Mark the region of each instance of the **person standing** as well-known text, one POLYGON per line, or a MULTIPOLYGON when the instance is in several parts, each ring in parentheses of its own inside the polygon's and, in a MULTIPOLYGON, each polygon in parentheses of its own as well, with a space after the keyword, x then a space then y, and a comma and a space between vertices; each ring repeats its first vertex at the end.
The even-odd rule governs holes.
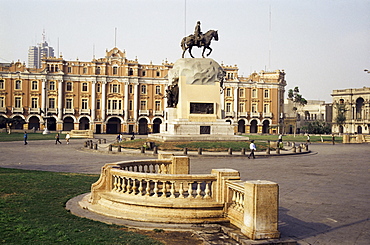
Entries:
POLYGON ((255 158, 254 152, 256 151, 256 147, 254 143, 254 140, 251 140, 250 146, 249 146, 251 151, 250 155, 248 157, 249 160, 252 156, 254 160, 255 158))
POLYGON ((70 136, 70 135, 71 134, 67 133, 65 138, 66 142, 66 144, 69 144, 70 136))
POLYGON ((28 136, 26 130, 24 133, 24 145, 27 145, 28 144, 27 141, 28 136))
POLYGON ((55 140, 55 144, 59 143, 62 144, 62 142, 60 142, 60 136, 58 132, 55 137, 56 141, 55 140))
POLYGON ((310 136, 311 135, 307 134, 307 144, 311 144, 310 141, 310 136))
POLYGON ((335 145, 335 137, 333 133, 332 136, 332 144, 335 145))

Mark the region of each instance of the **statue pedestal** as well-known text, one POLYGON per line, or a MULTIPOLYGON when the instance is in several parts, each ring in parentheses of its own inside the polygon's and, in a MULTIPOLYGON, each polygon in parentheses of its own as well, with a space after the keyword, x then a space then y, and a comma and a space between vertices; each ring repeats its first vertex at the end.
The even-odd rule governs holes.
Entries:
POLYGON ((234 136, 234 126, 222 119, 221 110, 220 85, 224 72, 220 65, 212 59, 208 59, 201 58, 195 59, 187 58, 176 61, 173 68, 169 72, 169 82, 178 81, 178 99, 176 108, 165 108, 165 120, 161 127, 161 133, 149 135, 149 138, 165 141, 188 140, 245 140, 245 137, 234 136))

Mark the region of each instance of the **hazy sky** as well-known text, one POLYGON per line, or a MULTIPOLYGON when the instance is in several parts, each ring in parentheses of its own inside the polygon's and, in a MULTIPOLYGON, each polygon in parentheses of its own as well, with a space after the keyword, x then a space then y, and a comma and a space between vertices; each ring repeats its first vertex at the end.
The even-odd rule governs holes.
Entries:
MULTIPOLYGON (((286 71, 287 89, 298 86, 305 99, 319 99, 331 102, 331 93, 333 89, 370 87, 370 74, 364 72, 364 68, 370 70, 370 0, 308 0, 304 1, 292 0, 225 0, 221 1, 187 0, 106 0, 102 1, 74 0, 0 0, 0 63, 20 60, 27 63, 28 47, 42 42, 42 33, 45 28, 47 42, 68 61, 78 59, 90 62, 94 53, 97 58, 105 57, 105 50, 115 47, 115 28, 117 28, 116 43, 118 48, 126 51, 127 58, 132 60, 137 57, 140 63, 146 64, 151 61, 155 64, 160 64, 166 59, 170 62, 174 62, 181 57, 180 41, 186 35, 193 33, 196 22, 201 20, 203 33, 212 28, 219 31, 219 42, 212 42, 213 52, 210 57, 221 63, 229 65, 238 65, 240 75, 248 76, 252 71, 271 70, 282 70, 286 71)), ((200 49, 195 48, 193 54, 200 58, 200 49)))

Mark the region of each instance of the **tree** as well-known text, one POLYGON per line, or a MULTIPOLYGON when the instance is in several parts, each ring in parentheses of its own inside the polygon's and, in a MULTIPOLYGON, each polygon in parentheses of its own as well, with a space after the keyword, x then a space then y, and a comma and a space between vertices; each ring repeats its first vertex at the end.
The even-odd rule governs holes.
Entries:
MULTIPOLYGON (((299 89, 300 88, 296 87, 293 89, 289 89, 288 92, 288 99, 292 101, 294 106, 293 106, 292 110, 294 111, 295 117, 296 119, 297 117, 297 106, 303 106, 307 104, 307 100, 300 94, 299 93, 299 89)), ((295 119, 295 122, 294 137, 296 133, 297 123, 295 119)))
POLYGON ((328 123, 323 121, 315 120, 317 121, 307 122, 306 122, 304 126, 302 128, 306 133, 313 134, 330 134, 331 132, 331 125, 328 123))

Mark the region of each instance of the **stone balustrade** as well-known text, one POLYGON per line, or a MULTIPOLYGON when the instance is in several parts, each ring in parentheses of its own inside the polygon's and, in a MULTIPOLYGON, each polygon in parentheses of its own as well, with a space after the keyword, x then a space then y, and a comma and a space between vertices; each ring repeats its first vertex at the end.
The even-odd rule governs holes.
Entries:
POLYGON ((243 234, 252 239, 261 239, 278 238, 280 234, 277 229, 278 211, 278 184, 267 181, 241 181, 239 172, 232 169, 213 169, 210 174, 189 174, 190 159, 185 156, 173 156, 169 154, 159 154, 159 160, 143 160, 129 161, 106 164, 102 169, 101 175, 98 181, 92 185, 91 194, 86 196, 80 203, 82 207, 97 213, 114 217, 138 221, 193 224, 198 223, 231 223, 240 228, 243 234))

